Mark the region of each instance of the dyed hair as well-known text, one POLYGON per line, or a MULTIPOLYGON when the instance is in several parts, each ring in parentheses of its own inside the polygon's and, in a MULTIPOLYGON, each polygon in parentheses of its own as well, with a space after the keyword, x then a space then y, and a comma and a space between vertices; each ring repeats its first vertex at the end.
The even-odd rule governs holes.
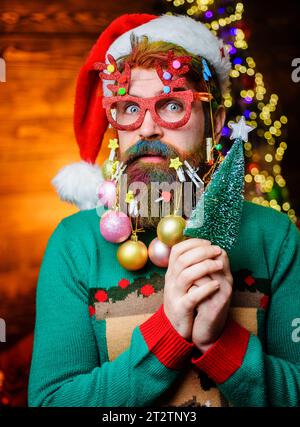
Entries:
MULTIPOLYGON (((129 64, 131 68, 138 67, 146 69, 154 68, 157 61, 158 61, 162 67, 167 66, 167 57, 168 51, 172 50, 177 55, 187 55, 192 58, 189 71, 186 75, 187 80, 194 86, 197 91, 207 91, 207 85, 203 75, 203 70, 202 57, 189 52, 182 47, 169 42, 159 41, 150 42, 147 36, 137 37, 132 33, 131 38, 131 53, 118 59, 118 67, 122 72, 125 62, 129 64)), ((214 97, 212 104, 213 109, 216 109, 222 102, 222 97, 218 80, 214 67, 207 61, 212 75, 209 82, 210 86, 210 90, 214 97)))

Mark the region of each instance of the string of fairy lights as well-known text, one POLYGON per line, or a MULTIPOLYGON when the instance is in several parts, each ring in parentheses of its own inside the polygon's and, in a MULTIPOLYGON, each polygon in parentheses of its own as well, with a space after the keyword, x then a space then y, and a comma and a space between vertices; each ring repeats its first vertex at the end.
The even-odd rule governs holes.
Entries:
MULTIPOLYGON (((246 162, 245 185, 245 194, 247 199, 255 203, 270 207, 286 213, 293 222, 297 222, 295 210, 291 207, 288 196, 288 191, 280 164, 287 148, 287 144, 284 140, 284 128, 288 121, 286 116, 277 114, 279 97, 273 92, 269 97, 264 82, 263 75, 257 71, 255 60, 245 52, 248 48, 247 38, 242 24, 244 9, 244 3, 227 0, 165 0, 169 5, 167 13, 172 14, 172 8, 177 13, 184 13, 202 21, 212 33, 222 38, 231 57, 233 68, 230 74, 232 81, 232 88, 238 87, 234 83, 234 79, 244 78, 253 79, 252 88, 242 89, 237 93, 233 94, 229 91, 224 97, 224 104, 230 116, 230 109, 236 107, 237 101, 236 97, 240 97, 241 103, 241 113, 245 116, 247 123, 255 128, 256 136, 255 141, 244 143, 246 162)), ((229 138, 230 132, 229 126, 225 126, 222 135, 224 139, 229 138)), ((241 115, 237 115, 234 119, 230 120, 228 124, 239 119, 241 115)))

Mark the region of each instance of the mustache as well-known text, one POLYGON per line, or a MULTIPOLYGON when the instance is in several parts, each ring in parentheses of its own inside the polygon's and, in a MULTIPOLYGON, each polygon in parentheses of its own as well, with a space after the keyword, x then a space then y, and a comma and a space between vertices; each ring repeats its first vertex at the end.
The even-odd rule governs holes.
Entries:
POLYGON ((175 149, 167 144, 158 139, 156 140, 140 140, 134 145, 126 150, 122 159, 128 166, 140 157, 146 155, 160 156, 164 158, 164 159, 168 159, 176 157, 180 157, 180 153, 175 149))

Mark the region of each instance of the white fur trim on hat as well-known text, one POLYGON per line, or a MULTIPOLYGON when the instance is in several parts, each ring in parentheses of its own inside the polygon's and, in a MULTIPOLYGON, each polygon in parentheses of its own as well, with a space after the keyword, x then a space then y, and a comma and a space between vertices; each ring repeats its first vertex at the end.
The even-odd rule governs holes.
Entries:
POLYGON ((81 210, 92 209, 96 207, 98 199, 97 192, 99 185, 103 179, 102 173, 100 167, 96 164, 92 164, 82 160, 82 161, 71 164, 63 167, 51 181, 62 201, 63 200, 74 204, 81 210))
MULTIPOLYGON (((191 53, 204 57, 209 63, 213 65, 217 73, 222 93, 224 94, 229 88, 229 75, 231 68, 230 57, 222 40, 218 38, 202 23, 190 17, 181 15, 169 15, 165 14, 133 29, 124 33, 113 42, 106 53, 111 55, 116 59, 129 54, 131 50, 130 37, 132 32, 138 37, 146 35, 150 41, 165 41, 173 43, 182 47, 191 53), (224 56, 223 58, 220 49, 224 46, 224 56)), ((107 88, 108 81, 103 80, 104 96, 110 96, 111 92, 107 88)))

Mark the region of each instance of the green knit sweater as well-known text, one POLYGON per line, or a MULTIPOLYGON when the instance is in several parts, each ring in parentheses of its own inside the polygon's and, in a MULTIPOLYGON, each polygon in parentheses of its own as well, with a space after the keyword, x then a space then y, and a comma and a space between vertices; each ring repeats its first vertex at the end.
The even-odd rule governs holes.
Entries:
MULTIPOLYGON (((139 272, 130 272, 123 269, 116 260, 117 245, 104 241, 99 230, 99 219, 95 209, 79 212, 62 220, 51 235, 45 252, 38 279, 34 344, 29 383, 29 406, 138 406, 161 405, 168 393, 179 391, 185 394, 181 406, 206 404, 198 399, 197 390, 188 396, 189 391, 196 388, 221 392, 220 404, 235 406, 300 406, 300 233, 285 214, 244 201, 239 238, 229 254, 231 270, 234 278, 234 289, 231 314, 220 338, 206 353, 201 354, 191 342, 187 341, 176 332, 165 315, 162 302, 165 269, 156 267, 150 262, 139 272), (191 369, 198 382, 186 388, 183 384, 183 372, 191 369), (249 315, 256 324, 253 330, 249 315)), ((155 237, 154 232, 140 233, 140 239, 148 243, 155 237)), ((186 382, 193 378, 187 374, 186 382)))

